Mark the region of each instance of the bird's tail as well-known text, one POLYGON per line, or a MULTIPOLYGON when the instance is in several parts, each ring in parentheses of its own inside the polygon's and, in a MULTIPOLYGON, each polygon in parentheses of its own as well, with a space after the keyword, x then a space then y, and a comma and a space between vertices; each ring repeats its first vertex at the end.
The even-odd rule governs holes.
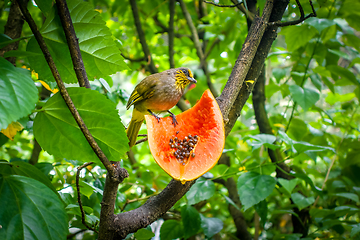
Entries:
POLYGON ((129 141, 129 146, 131 147, 135 145, 138 133, 143 122, 145 118, 144 119, 144 114, 134 108, 132 115, 132 118, 127 129, 127 134, 129 141))

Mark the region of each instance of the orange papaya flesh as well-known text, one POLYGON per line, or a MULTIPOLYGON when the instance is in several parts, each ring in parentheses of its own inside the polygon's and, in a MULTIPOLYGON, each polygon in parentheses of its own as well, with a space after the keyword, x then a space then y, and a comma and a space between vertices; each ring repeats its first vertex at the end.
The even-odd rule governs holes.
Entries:
POLYGON ((208 171, 216 164, 222 153, 225 142, 225 133, 222 115, 218 105, 215 99, 209 90, 206 90, 199 101, 190 109, 176 116, 178 124, 174 127, 171 116, 161 119, 159 123, 156 118, 150 115, 145 116, 148 134, 148 141, 151 153, 159 166, 173 178, 184 183, 199 177, 208 171), (183 144, 186 139, 180 151, 176 145, 180 145, 180 140, 183 144), (186 155, 180 158, 179 155, 186 155))

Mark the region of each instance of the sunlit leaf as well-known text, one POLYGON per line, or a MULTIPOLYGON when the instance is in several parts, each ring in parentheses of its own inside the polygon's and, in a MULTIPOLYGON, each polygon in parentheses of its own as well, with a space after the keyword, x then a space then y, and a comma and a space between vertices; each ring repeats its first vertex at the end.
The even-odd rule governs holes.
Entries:
POLYGON ((22 117, 27 116, 33 110, 38 99, 38 91, 32 79, 31 78, 30 71, 20 68, 16 68, 9 62, 0 56, 0 125, 0 129, 6 129, 9 124, 16 121, 22 117))
MULTIPOLYGON (((77 0, 74 0, 67 3, 79 43, 82 57, 87 75, 90 81, 96 78, 104 77, 122 70, 128 69, 119 50, 111 37, 111 33, 102 19, 98 12, 93 9, 89 3, 77 0)), ((59 17, 56 13, 56 6, 53 7, 40 31, 47 45, 63 81, 67 83, 76 83, 77 79, 73 69, 73 65, 67 43, 59 17)), ((45 80, 54 81, 52 74, 38 45, 34 37, 28 42, 27 50, 31 52, 38 53, 38 55, 28 57, 31 67, 39 74, 39 78, 45 80)))
MULTIPOLYGON (((59 92, 51 97, 37 115, 34 121, 34 131, 35 137, 44 150, 54 155, 69 159, 76 159, 84 162, 95 161, 99 161, 97 157, 82 133, 61 96, 59 92)), ((125 132, 125 129, 112 102, 96 91, 84 88, 67 88, 71 98, 88 128, 100 147, 110 161, 119 161, 128 149, 128 139, 125 132)))
POLYGON ((22 130, 23 128, 23 126, 18 122, 13 122, 11 123, 10 123, 6 129, 2 129, 0 132, 2 133, 10 139, 13 140, 15 135, 17 134, 17 132, 22 130))

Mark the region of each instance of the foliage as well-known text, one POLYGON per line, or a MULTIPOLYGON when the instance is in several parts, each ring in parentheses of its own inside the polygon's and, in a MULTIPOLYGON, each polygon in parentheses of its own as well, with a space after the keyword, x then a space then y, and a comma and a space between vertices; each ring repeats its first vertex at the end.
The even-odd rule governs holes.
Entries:
MULTIPOLYGON (((359 238, 360 154, 359 132, 360 114, 359 104, 360 98, 360 46, 359 31, 360 3, 354 0, 338 1, 313 1, 317 17, 307 19, 299 24, 282 28, 266 60, 266 111, 273 134, 261 134, 256 120, 252 98, 247 101, 240 117, 227 138, 224 152, 230 159, 230 165, 219 164, 198 180, 184 197, 174 205, 168 213, 148 227, 139 230, 127 238, 149 239, 155 236, 161 239, 189 238, 195 235, 207 239, 215 238, 228 239, 235 238, 238 230, 231 211, 241 211, 247 231, 260 239, 298 239, 333 238, 342 239, 359 238), (279 153, 282 162, 276 164, 270 160, 268 149, 279 153), (239 199, 234 199, 228 179, 235 180, 239 199), (296 220, 307 228, 307 236, 296 231, 296 220), (289 173, 281 168, 281 163, 290 168, 289 173), (287 178, 279 177, 278 172, 283 173, 287 178)), ((63 239, 71 234, 83 239, 96 239, 98 234, 85 228, 81 221, 81 211, 77 200, 76 169, 85 162, 96 161, 80 172, 80 192, 87 225, 98 228, 106 171, 86 141, 59 94, 41 95, 45 85, 53 89, 56 85, 39 47, 28 26, 25 23, 18 50, 6 52, 4 57, 17 56, 16 68, 0 56, 0 129, 5 129, 14 121, 25 127, 10 140, 0 132, 0 205, 5 207, 0 208, 0 239, 63 239), (43 149, 36 161, 36 140, 43 149)), ((86 71, 91 82, 91 90, 75 87, 77 81, 64 33, 55 7, 44 1, 30 2, 28 7, 48 46, 71 97, 88 127, 107 157, 112 161, 118 161, 129 171, 129 177, 121 183, 116 199, 115 213, 125 212, 137 208, 151 197, 160 193, 171 179, 154 161, 145 142, 133 148, 134 157, 129 159, 125 154, 128 150, 125 129, 131 114, 125 107, 126 101, 135 84, 148 74, 147 59, 140 61, 144 54, 133 19, 131 7, 122 1, 93 1, 68 1, 86 71)), ((219 91, 224 87, 247 35, 246 16, 236 8, 224 8, 206 4, 206 14, 200 12, 199 2, 186 1, 186 5, 196 26, 205 53, 207 67, 214 88, 219 91)), ((167 27, 169 16, 168 1, 137 1, 145 37, 158 71, 169 69, 168 37, 167 27)), ((190 68, 198 81, 196 88, 188 90, 185 96, 187 106, 193 105, 205 89, 209 87, 181 8, 176 4, 175 21, 174 59, 176 67, 185 66, 190 68)), ((299 18, 299 9, 292 0, 282 20, 289 21, 299 18)), ((0 25, 2 30, 9 16, 10 1, 0 4, 0 25)), ((6 35, 0 34, 0 48, 12 42, 6 35)), ((300 1, 306 14, 311 12, 309 1, 300 1)), ((147 133, 144 125, 140 133, 147 133)), ((172 112, 179 113, 181 109, 177 108, 172 112)))

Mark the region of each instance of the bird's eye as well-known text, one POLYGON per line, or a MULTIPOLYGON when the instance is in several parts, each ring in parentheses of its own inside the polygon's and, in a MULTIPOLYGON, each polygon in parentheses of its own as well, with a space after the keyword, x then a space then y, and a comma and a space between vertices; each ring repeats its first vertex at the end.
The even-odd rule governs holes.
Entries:
POLYGON ((184 74, 187 74, 188 72, 185 68, 183 71, 184 74))

